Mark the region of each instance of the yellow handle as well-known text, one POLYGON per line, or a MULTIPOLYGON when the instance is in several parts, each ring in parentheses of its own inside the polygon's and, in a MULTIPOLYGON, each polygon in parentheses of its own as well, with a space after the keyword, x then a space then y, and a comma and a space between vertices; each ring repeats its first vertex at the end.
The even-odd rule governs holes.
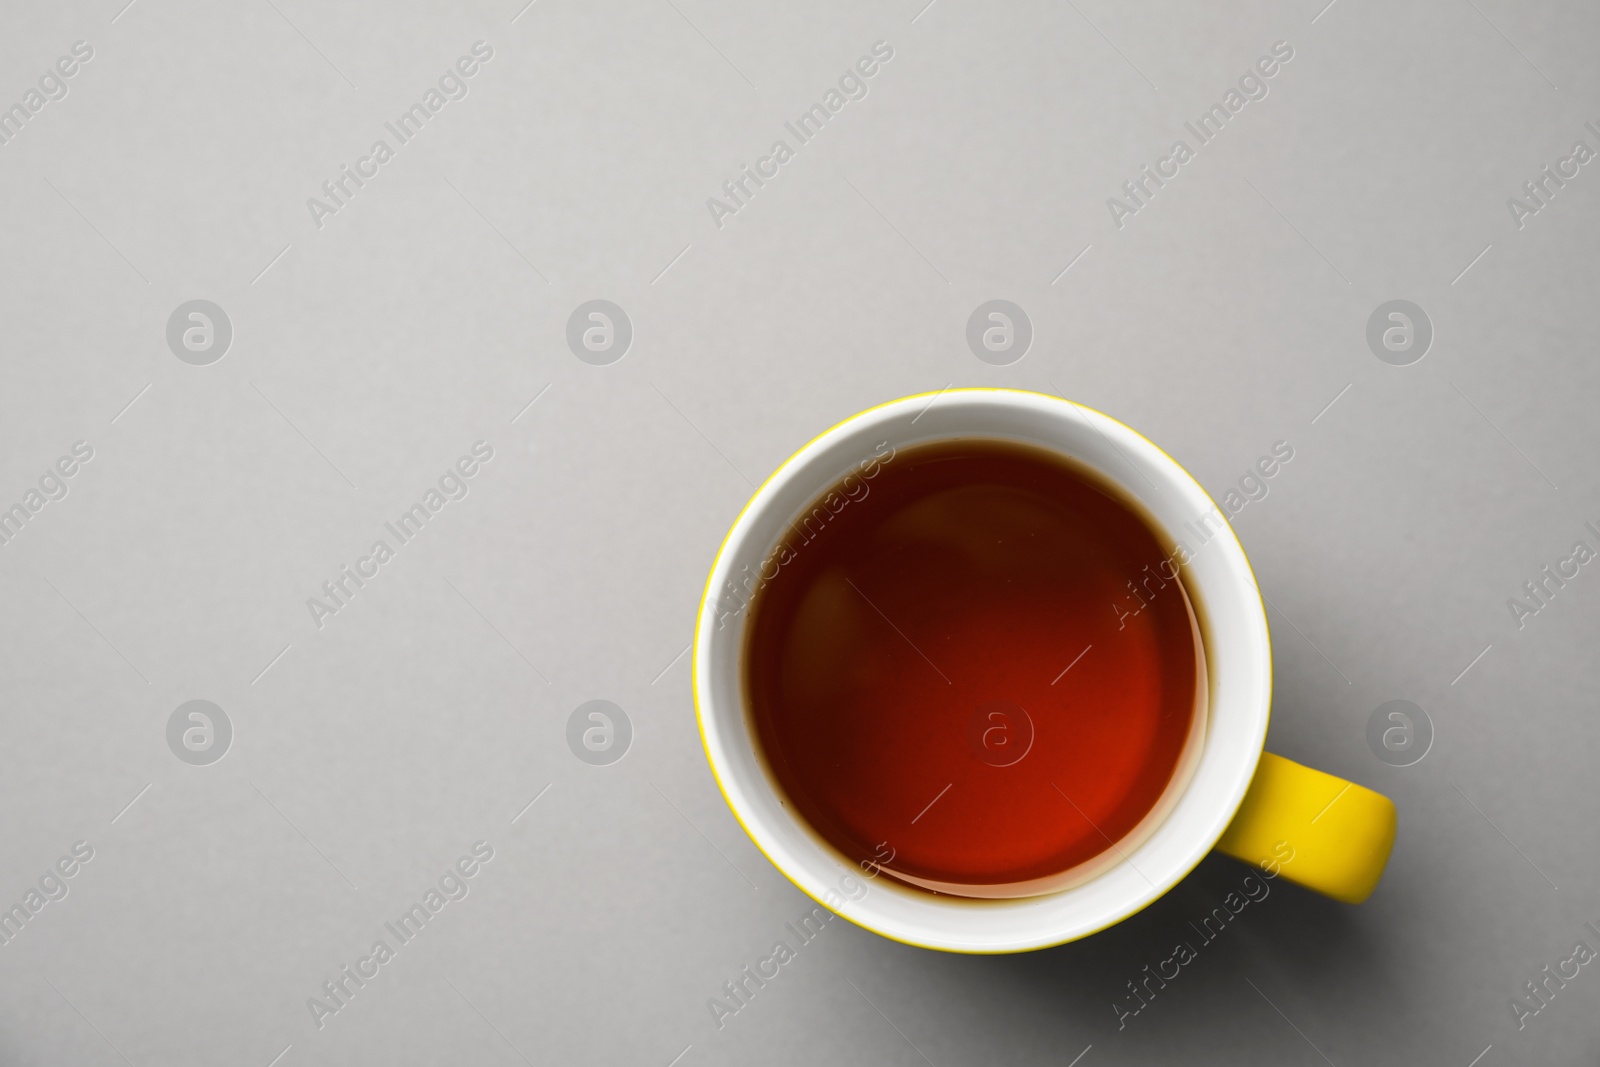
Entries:
POLYGON ((1219 850, 1247 863, 1275 870, 1288 879, 1339 901, 1355 904, 1366 900, 1380 879, 1395 840, 1397 816, 1393 801, 1375 791, 1269 753, 1263 753, 1256 774, 1234 819, 1217 844, 1219 850))

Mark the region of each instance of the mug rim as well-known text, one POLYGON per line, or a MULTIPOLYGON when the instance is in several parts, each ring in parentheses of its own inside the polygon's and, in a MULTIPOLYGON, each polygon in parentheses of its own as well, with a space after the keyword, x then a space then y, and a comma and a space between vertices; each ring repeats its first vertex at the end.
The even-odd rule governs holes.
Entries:
MULTIPOLYGON (((812 437, 776 467, 747 500, 725 534, 714 557, 697 610, 690 677, 703 752, 724 801, 753 844, 787 880, 817 904, 863 928, 900 943, 930 949, 971 954, 1002 954, 1056 946, 1098 933, 1142 911, 1175 887, 1212 851, 1242 803, 1263 752, 1271 712, 1272 660, 1269 618, 1254 570, 1225 512, 1181 463, 1140 432, 1101 411, 1054 394, 1002 387, 947 388, 893 399, 856 412, 812 437), (1084 928, 979 944, 955 938, 919 937, 845 904, 836 891, 819 894, 772 852, 757 814, 743 811, 728 783, 733 768, 720 765, 713 734, 720 743, 724 738, 712 718, 716 711, 710 680, 714 652, 713 593, 733 558, 729 547, 742 547, 760 507, 770 507, 777 486, 817 455, 826 442, 873 415, 923 399, 923 414, 942 397, 1000 403, 1064 405, 1076 411, 1093 429, 1097 418, 1164 461, 1167 473, 1199 494, 1221 520, 1218 533, 1224 553, 1235 557, 1242 566, 1252 608, 1246 620, 1259 653, 1261 674, 1252 687, 1254 701, 1259 707, 1259 722, 1249 731, 1248 748, 1239 742, 1233 747, 1245 757, 1224 794, 1213 799, 1209 824, 1185 847, 1185 856, 1155 884, 1125 856, 1086 884, 1092 884, 1120 871, 1133 869, 1153 891, 1130 893, 1099 922, 1084 928)), ((1034 897, 1014 898, 994 903, 1014 905, 1061 896, 1083 887, 1075 886, 1034 897)), ((1130 495, 1135 491, 1127 478, 1101 468, 1099 474, 1130 495)), ((784 816, 815 837, 816 833, 792 807, 784 816)), ((1079 462, 1088 461, 1048 442, 1033 440, 1035 446, 1062 453, 1079 462)), ((1212 724, 1208 722, 1199 759, 1220 760, 1229 753, 1208 757, 1207 750, 1212 724)), ((946 897, 941 900, 952 916, 968 898, 946 897)), ((781 798, 782 791, 764 766, 761 775, 768 789, 781 798)), ((963 436, 959 430, 918 439, 917 444, 963 436)), ((1181 804, 1197 784, 1192 780, 1177 794, 1181 804)), ((732 661, 739 671, 743 662, 742 642, 732 661)), ((1208 672, 1212 672, 1210 641, 1207 633, 1208 672)), ((971 436, 992 438, 1000 435, 975 432, 971 436)), ((1172 536, 1165 523, 1159 524, 1164 536, 1172 536)), ((737 713, 748 715, 741 698, 737 713)), ((1176 806, 1162 818, 1166 822, 1174 816, 1176 806)), ((901 887, 919 896, 926 891, 901 887)))

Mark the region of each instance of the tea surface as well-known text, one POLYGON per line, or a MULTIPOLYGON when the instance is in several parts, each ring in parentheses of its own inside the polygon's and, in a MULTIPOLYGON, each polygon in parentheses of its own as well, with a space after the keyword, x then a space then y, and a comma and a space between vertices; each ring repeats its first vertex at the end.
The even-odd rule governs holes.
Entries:
POLYGON ((1146 820, 1183 764, 1204 715, 1204 661, 1193 610, 1164 541, 1116 489, 1050 452, 975 438, 902 449, 869 480, 848 480, 793 523, 779 567, 753 599, 744 660, 747 705, 766 760, 788 799, 811 826, 845 855, 923 887, 975 896, 1023 895, 1113 849, 1146 820))

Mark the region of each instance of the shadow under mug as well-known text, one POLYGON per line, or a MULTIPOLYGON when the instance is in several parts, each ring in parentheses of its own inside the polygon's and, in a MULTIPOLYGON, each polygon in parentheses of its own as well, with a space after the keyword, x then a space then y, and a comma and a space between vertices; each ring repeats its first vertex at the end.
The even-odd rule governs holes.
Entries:
POLYGON ((1076 940, 1132 915, 1169 891, 1214 848, 1346 903, 1360 903, 1375 889, 1392 848, 1397 823, 1394 804, 1372 790, 1263 751, 1271 703, 1271 648, 1265 607, 1252 569, 1222 510, 1178 463, 1142 435, 1108 416, 1057 397, 1007 389, 953 389, 894 400, 851 417, 806 444, 763 484, 735 521, 716 558, 698 612, 693 664, 695 701, 705 751, 724 798, 757 847, 804 893, 852 922, 901 942, 948 951, 987 953, 1023 951, 1076 940), (1188 543, 1181 575, 1196 604, 1206 661, 1209 712, 1191 775, 1167 806, 1165 818, 1108 867, 1085 882, 1033 897, 981 899, 935 894, 880 876, 837 851, 796 813, 766 766, 746 703, 742 664, 749 599, 771 575, 764 573, 791 523, 868 457, 953 437, 1010 440, 1058 452, 1091 469, 1136 500, 1170 544, 1188 543))

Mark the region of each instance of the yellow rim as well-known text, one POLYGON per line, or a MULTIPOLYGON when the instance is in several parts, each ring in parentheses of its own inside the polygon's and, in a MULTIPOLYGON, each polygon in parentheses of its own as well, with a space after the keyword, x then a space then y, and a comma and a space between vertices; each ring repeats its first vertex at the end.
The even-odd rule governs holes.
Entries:
MULTIPOLYGON (((999 393, 1044 397, 1104 418, 1129 432, 1167 459, 1193 483, 1224 519, 1224 526, 1245 564, 1255 590, 1266 635, 1265 650, 1267 705, 1262 731, 1263 743, 1271 715, 1272 661, 1270 622, 1253 567, 1225 512, 1181 463, 1137 430, 1115 418, 1064 397, 1027 390, 993 387, 965 387, 909 395, 884 402, 848 416, 812 437, 773 470, 742 507, 715 553, 697 609, 691 668, 691 689, 703 751, 722 799, 752 843, 776 870, 816 904, 860 927, 901 944, 932 950, 979 955, 998 955, 1049 948, 1094 935, 1145 910, 1191 873, 1212 850, 1244 799, 1244 788, 1227 812, 1227 817, 1200 856, 1172 881, 1172 885, 1134 909, 1080 934, 1019 949, 954 947, 920 941, 886 933, 828 905, 798 881, 769 854, 731 799, 710 749, 706 733, 706 716, 700 700, 699 656, 706 603, 711 594, 712 583, 732 533, 739 528, 747 512, 775 479, 818 441, 846 425, 882 409, 916 399, 958 394, 999 393)), ((1245 777, 1244 786, 1247 790, 1255 765, 1245 777)))

